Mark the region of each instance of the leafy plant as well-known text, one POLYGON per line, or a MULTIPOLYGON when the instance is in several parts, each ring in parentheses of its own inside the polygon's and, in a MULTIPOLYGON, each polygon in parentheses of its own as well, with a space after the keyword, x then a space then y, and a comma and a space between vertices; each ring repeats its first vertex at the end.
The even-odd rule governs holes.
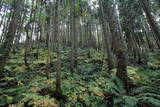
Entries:
POLYGON ((113 76, 111 80, 110 80, 108 85, 108 89, 105 89, 104 91, 110 94, 113 98, 114 105, 122 106, 127 107, 136 107, 139 105, 137 104, 147 103, 149 105, 157 107, 160 106, 160 91, 159 93, 160 87, 144 86, 134 89, 131 93, 135 96, 128 96, 124 87, 124 85, 121 80, 114 76, 113 76))
POLYGON ((41 107, 59 107, 59 105, 58 105, 56 100, 52 98, 51 98, 48 96, 41 96, 37 94, 33 93, 26 93, 24 94, 23 95, 23 99, 21 101, 20 100, 18 104, 12 105, 12 107, 14 106, 18 107, 16 106, 21 107, 26 106, 41 107))
POLYGON ((137 102, 138 102, 137 98, 132 96, 127 96, 127 93, 123 83, 118 77, 114 76, 112 76, 111 80, 110 80, 108 85, 108 89, 104 89, 105 92, 109 93, 110 96, 113 97, 113 101, 114 105, 128 107, 135 107, 137 106, 137 102))

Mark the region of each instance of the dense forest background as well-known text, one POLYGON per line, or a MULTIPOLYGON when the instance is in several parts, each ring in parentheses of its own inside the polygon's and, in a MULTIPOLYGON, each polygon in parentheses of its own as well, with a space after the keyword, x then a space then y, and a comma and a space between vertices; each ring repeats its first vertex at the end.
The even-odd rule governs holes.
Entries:
POLYGON ((0 107, 160 107, 160 24, 160 0, 0 0, 0 107))

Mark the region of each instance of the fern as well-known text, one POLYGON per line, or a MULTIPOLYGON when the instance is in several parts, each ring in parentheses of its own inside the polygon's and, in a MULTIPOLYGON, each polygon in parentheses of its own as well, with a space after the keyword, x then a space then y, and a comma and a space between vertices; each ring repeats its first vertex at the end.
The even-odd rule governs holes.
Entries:
POLYGON ((5 66, 4 69, 11 72, 12 70, 13 69, 9 66, 5 66))
POLYGON ((136 97, 130 96, 123 96, 123 97, 125 104, 122 106, 127 107, 136 107, 138 102, 138 99, 136 97))
POLYGON ((123 82, 117 77, 115 76, 113 76, 109 82, 108 87, 109 85, 108 89, 103 90, 105 91, 116 96, 120 96, 124 94, 126 94, 126 90, 125 90, 123 82))
POLYGON ((155 87, 157 88, 150 86, 143 86, 138 88, 134 90, 133 91, 135 95, 136 93, 136 98, 137 98, 139 103, 147 103, 153 106, 160 106, 160 96, 159 87, 155 87))
POLYGON ((155 98, 160 100, 160 95, 159 95, 152 93, 143 93, 141 94, 140 94, 136 96, 137 98, 144 97, 150 97, 155 98))
POLYGON ((51 98, 48 96, 41 96, 35 93, 24 93, 23 95, 23 99, 17 104, 15 105, 19 107, 20 105, 23 106, 25 105, 23 104, 27 104, 27 106, 42 107, 59 107, 56 100, 52 98, 51 98))
POLYGON ((8 104, 12 103, 13 101, 13 97, 6 95, 1 95, 0 98, 0 107, 3 107, 7 105, 8 104))
POLYGON ((118 77, 114 76, 113 75, 112 80, 116 82, 113 82, 116 84, 117 88, 118 89, 120 94, 126 94, 126 91, 123 83, 118 77))
POLYGON ((116 104, 119 104, 125 101, 120 97, 115 97, 113 100, 113 102, 116 106, 116 104))
POLYGON ((148 97, 142 97, 138 98, 139 103, 147 103, 145 102, 149 103, 152 107, 156 106, 154 107, 160 107, 160 100, 154 99, 156 98, 148 97))
POLYGON ((108 93, 112 94, 113 98, 114 105, 126 107, 136 107, 138 102, 138 99, 135 97, 131 96, 127 96, 126 94, 126 90, 123 83, 118 77, 114 76, 113 76, 109 82, 109 86, 108 89, 103 90, 108 93))
POLYGON ((158 87, 154 88, 156 87, 148 86, 143 86, 138 88, 137 88, 132 91, 136 94, 138 94, 148 92, 158 94, 160 94, 159 89, 160 91, 160 88, 158 87))
POLYGON ((11 81, 15 79, 14 77, 5 77, 0 80, 2 81, 11 81))
POLYGON ((113 98, 114 105, 126 107, 137 107, 137 104, 140 103, 146 103, 154 107, 154 106, 159 107, 160 105, 160 96, 159 87, 155 87, 157 88, 150 86, 144 86, 137 88, 133 90, 133 94, 136 96, 128 96, 126 95, 126 91, 124 87, 124 85, 122 81, 116 77, 111 77, 113 78, 109 81, 109 85, 108 89, 103 90, 106 91, 108 93, 112 94, 113 98))
POLYGON ((27 91, 29 88, 29 86, 20 86, 22 87, 12 88, 8 89, 3 91, 4 95, 5 93, 12 96, 20 95, 19 94, 27 92, 27 91))

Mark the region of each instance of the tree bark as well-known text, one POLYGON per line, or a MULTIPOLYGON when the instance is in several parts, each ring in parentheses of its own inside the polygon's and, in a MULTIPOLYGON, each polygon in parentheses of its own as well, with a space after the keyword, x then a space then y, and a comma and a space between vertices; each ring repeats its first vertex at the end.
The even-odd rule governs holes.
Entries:
POLYGON ((110 33, 111 35, 110 31, 109 26, 106 20, 105 19, 103 7, 102 6, 101 11, 102 17, 101 15, 102 22, 101 20, 104 35, 104 40, 107 52, 108 60, 108 69, 110 70, 114 68, 113 59, 113 54, 111 49, 111 45, 109 44, 111 44, 109 38, 110 35, 111 37, 110 33))
POLYGON ((125 42, 122 35, 122 32, 121 32, 119 27, 121 26, 118 21, 117 16, 117 12, 115 11, 117 11, 113 6, 112 4, 116 3, 113 1, 107 1, 102 4, 104 5, 106 10, 105 11, 108 16, 107 18, 109 23, 110 28, 112 29, 111 31, 112 39, 114 39, 114 44, 115 44, 113 48, 115 49, 113 49, 117 59, 117 71, 116 73, 117 77, 121 79, 125 85, 126 89, 127 88, 128 82, 127 67, 126 52, 126 47, 125 42))
POLYGON ((72 42, 71 43, 71 72, 74 72, 74 70, 76 66, 77 58, 76 60, 77 51, 76 47, 77 49, 76 44, 76 30, 75 15, 75 0, 72 0, 70 1, 71 5, 71 24, 70 29, 72 42))
POLYGON ((56 0, 55 9, 55 35, 56 39, 57 51, 57 62, 56 77, 56 87, 55 94, 57 98, 61 98, 62 93, 61 88, 61 57, 60 46, 60 42, 59 27, 59 22, 58 24, 59 20, 58 14, 59 15, 58 13, 59 9, 58 10, 59 5, 58 7, 59 3, 59 0, 56 0))
POLYGON ((152 30, 157 37, 160 42, 160 30, 158 24, 155 23, 157 22, 155 22, 150 10, 147 4, 148 1, 146 0, 140 0, 140 2, 145 13, 150 26, 152 30))
POLYGON ((14 5, 13 9, 14 9, 12 18, 10 23, 9 26, 8 32, 7 32, 5 41, 4 42, 0 48, 0 71, 2 74, 2 69, 3 69, 9 56, 9 52, 10 53, 13 42, 16 32, 17 27, 20 14, 21 7, 23 3, 23 0, 17 0, 13 2, 13 7, 14 5))
POLYGON ((153 52, 154 51, 152 43, 150 40, 149 35, 145 27, 145 25, 141 17, 140 18, 140 19, 144 33, 144 34, 146 38, 149 49, 153 52))

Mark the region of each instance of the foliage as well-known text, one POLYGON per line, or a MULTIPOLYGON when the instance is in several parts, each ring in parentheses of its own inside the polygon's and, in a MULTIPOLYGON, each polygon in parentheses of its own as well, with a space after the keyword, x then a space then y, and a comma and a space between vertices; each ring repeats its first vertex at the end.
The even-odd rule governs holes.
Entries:
MULTIPOLYGON (((86 107, 84 106, 93 107, 99 107, 100 104, 102 107, 106 107, 110 101, 109 98, 113 98, 114 106, 136 107, 140 104, 146 103, 151 106, 159 106, 160 96, 159 89, 160 91, 159 82, 159 69, 155 70, 148 68, 144 68, 137 66, 133 66, 131 65, 127 67, 129 78, 139 87, 133 88, 128 94, 122 81, 115 76, 116 70, 108 71, 103 69, 103 56, 100 54, 95 52, 91 53, 92 57, 83 56, 82 54, 85 54, 85 51, 79 50, 79 54, 78 58, 79 62, 75 73, 71 73, 69 69, 68 57, 69 51, 62 52, 63 68, 62 75, 62 83, 63 95, 66 97, 61 101, 55 100, 53 96, 55 88, 56 82, 54 77, 56 76, 54 67, 57 65, 52 65, 52 72, 50 73, 51 77, 50 79, 46 79, 45 68, 45 62, 44 57, 47 53, 46 51, 40 50, 41 52, 39 59, 32 59, 34 63, 31 63, 31 67, 30 70, 24 69, 22 71, 21 66, 23 69, 23 62, 20 62, 18 66, 12 66, 15 62, 12 58, 4 69, 8 72, 8 76, 0 80, 0 95, 1 95, 0 100, 0 106, 4 106, 8 105, 11 107, 17 107, 15 106, 23 107, 24 105, 31 106, 39 107, 44 106, 57 107, 60 105, 65 105, 66 107, 70 107, 74 106, 79 107, 86 107), (109 74, 110 74, 111 72, 111 78, 109 74)), ((21 58, 20 51, 17 58, 21 58)), ((55 56, 55 53, 52 53, 53 57, 55 56)))
POLYGON ((136 107, 142 107, 147 106, 156 107, 160 107, 160 57, 159 16, 160 11, 159 6, 160 2, 157 0, 0 0, 0 107, 73 107, 136 107), (129 80, 128 85, 125 79, 129 80))
POLYGON ((132 96, 128 96, 124 87, 124 85, 121 80, 120 80, 116 77, 111 77, 113 78, 109 81, 109 85, 108 89, 105 89, 104 91, 110 94, 111 97, 113 97, 114 106, 115 105, 127 107, 137 107, 139 103, 140 104, 147 103, 148 105, 157 107, 160 106, 160 95, 159 91, 160 87, 144 86, 136 88, 129 93, 132 93, 132 96))

